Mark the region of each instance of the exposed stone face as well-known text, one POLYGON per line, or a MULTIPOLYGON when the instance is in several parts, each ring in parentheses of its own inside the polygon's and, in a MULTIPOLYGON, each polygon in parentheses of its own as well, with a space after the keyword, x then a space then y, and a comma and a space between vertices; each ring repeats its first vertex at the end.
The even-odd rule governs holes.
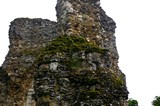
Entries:
POLYGON ((7 102, 7 106, 11 104, 16 104, 16 103, 20 106, 24 106, 22 105, 26 100, 26 96, 31 85, 32 80, 33 78, 33 74, 35 70, 36 66, 35 62, 36 58, 36 56, 41 48, 46 46, 45 45, 52 39, 56 37, 56 23, 48 20, 38 19, 34 19, 23 18, 19 19, 15 19, 15 20, 11 22, 9 33, 10 42, 9 51, 4 62, 2 66, 3 69, 7 74, 9 78, 7 81, 6 86, 7 86, 6 93, 8 93, 3 96, 6 98, 3 102, 7 102))
POLYGON ((2 66, 0 69, 1 74, 0 77, 0 105, 2 104, 8 106, 128 106, 125 104, 128 97, 128 92, 126 87, 125 76, 118 67, 118 54, 116 46, 115 36, 114 36, 116 25, 112 18, 108 17, 100 6, 100 0, 58 0, 56 5, 57 15, 57 22, 41 19, 37 19, 19 18, 11 22, 9 33, 10 43, 10 49, 2 66))

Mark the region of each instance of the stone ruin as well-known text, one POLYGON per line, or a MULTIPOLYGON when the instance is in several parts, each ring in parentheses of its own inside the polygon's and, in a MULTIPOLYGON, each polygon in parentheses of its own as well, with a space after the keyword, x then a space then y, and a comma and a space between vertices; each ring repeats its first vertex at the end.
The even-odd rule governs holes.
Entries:
POLYGON ((9 37, 10 41, 9 50, 4 62, 0 68, 0 106, 127 106, 128 93, 127 89, 125 76, 119 68, 118 65, 118 60, 119 56, 117 51, 114 33, 115 33, 116 24, 113 19, 106 15, 104 10, 100 6, 100 0, 57 0, 56 10, 57 12, 57 23, 46 19, 35 18, 37 19, 22 18, 18 18, 12 21, 9 30, 9 37))

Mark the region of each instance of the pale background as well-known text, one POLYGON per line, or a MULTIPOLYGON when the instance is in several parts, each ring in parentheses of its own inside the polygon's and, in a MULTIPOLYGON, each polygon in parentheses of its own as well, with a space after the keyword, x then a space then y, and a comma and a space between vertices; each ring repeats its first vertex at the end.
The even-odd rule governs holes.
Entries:
MULTIPOLYGON (((159 65, 160 57, 160 47, 159 49, 160 41, 160 11, 160 0, 101 0, 101 5, 108 15, 116 21, 117 25, 116 34, 116 38, 118 50, 120 56, 119 63, 120 69, 126 74, 127 80, 127 84, 129 92, 130 92, 129 97, 138 100, 140 106, 151 106, 151 102, 155 96, 160 96, 160 83, 159 85, 160 77, 160 63, 159 65)), ((0 3, 0 64, 2 64, 8 51, 9 40, 8 39, 8 31, 10 22, 14 19, 18 17, 39 18, 49 19, 52 20, 56 20, 56 16, 55 9, 56 0, 1 0, 0 3)))

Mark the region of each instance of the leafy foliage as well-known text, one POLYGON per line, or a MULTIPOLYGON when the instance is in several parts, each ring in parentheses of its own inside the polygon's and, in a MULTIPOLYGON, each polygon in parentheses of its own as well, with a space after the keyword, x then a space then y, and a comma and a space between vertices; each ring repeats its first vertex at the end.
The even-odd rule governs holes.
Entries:
POLYGON ((138 106, 138 101, 134 99, 132 99, 132 98, 128 100, 128 106, 138 106))
POLYGON ((160 106, 160 96, 156 96, 154 100, 152 101, 152 105, 155 106, 160 106))

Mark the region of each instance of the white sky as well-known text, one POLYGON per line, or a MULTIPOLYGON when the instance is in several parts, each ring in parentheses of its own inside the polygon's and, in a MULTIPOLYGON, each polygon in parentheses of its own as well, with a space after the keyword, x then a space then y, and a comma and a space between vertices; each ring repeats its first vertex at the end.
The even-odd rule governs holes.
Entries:
MULTIPOLYGON (((159 49, 160 41, 160 31, 159 27, 160 23, 160 0, 101 0, 101 4, 106 13, 116 21, 117 25, 116 34, 117 40, 117 45, 120 57, 119 61, 119 65, 121 69, 126 75, 127 79, 127 83, 128 89, 130 93, 129 97, 136 99, 139 103, 139 106, 151 106, 151 102, 156 95, 160 96, 160 83, 159 85, 160 77, 160 63, 159 65, 160 57, 160 47, 159 49)), ((14 19, 18 17, 41 18, 46 18, 52 20, 56 20, 56 16, 55 9, 56 0, 47 0, 49 1, 43 0, 1 0, 0 3, 0 64, 2 64, 6 55, 8 51, 9 40, 8 39, 8 31, 10 22, 14 19)))

